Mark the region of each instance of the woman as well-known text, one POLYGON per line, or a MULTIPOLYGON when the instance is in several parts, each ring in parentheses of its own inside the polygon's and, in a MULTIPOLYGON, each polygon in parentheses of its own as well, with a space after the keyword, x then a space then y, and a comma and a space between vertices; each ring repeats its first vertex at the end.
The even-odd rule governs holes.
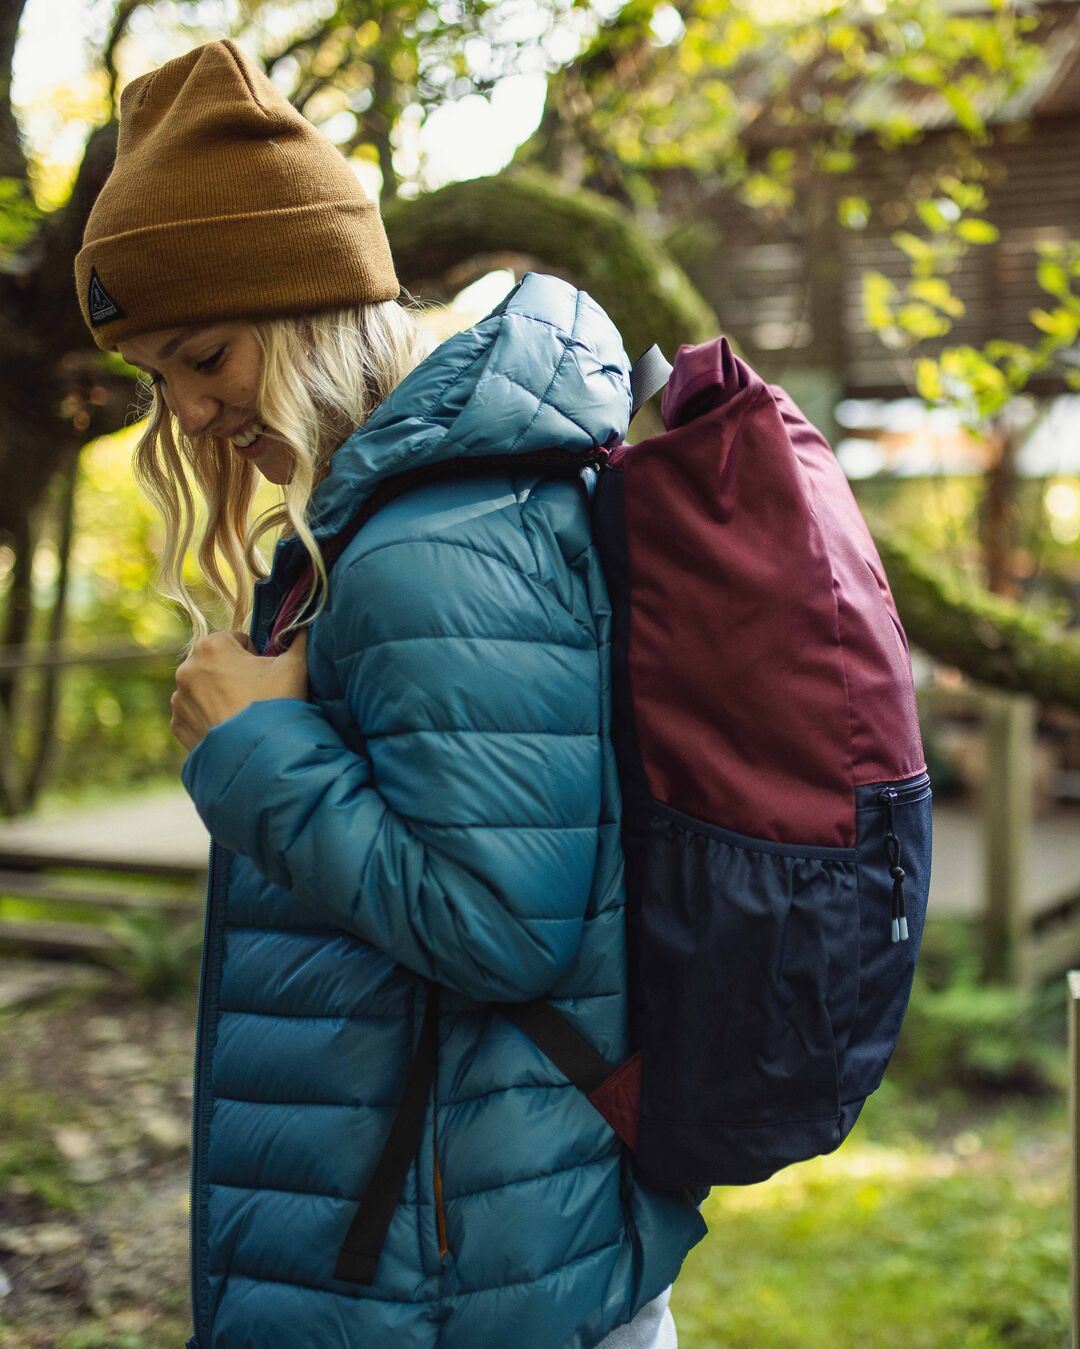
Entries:
POLYGON ((178 672, 171 725, 189 752, 182 777, 213 837, 196 1047, 191 1206, 193 1349, 355 1349, 385 1345, 477 1349, 674 1345, 666 1291, 703 1225, 689 1196, 656 1194, 637 1184, 621 1142, 591 1105, 493 1004, 549 997, 610 1060, 626 1055, 626 985, 618 787, 609 732, 609 611, 580 480, 531 464, 534 451, 586 454, 623 437, 629 414, 628 364, 617 331, 591 298, 561 280, 529 273, 490 316, 429 354, 410 307, 403 304, 381 221, 344 160, 228 41, 190 51, 124 88, 116 165, 91 214, 75 268, 80 302, 96 342, 147 371, 154 400, 135 466, 166 521, 163 588, 188 611, 197 637, 208 625, 184 587, 183 560, 197 532, 201 568, 241 630, 203 636, 178 672), (415 1094, 419 1143, 402 1158, 403 1181, 365 1268, 353 1248, 382 1181, 375 1171, 429 1040, 434 1085, 415 1094), (248 519, 257 473, 282 486, 284 536, 268 575, 252 589, 262 524, 248 519), (345 544, 342 529, 405 469, 417 474, 345 544), (439 478, 440 463, 499 455, 504 463, 439 478), (198 524, 192 478, 206 510, 198 524))

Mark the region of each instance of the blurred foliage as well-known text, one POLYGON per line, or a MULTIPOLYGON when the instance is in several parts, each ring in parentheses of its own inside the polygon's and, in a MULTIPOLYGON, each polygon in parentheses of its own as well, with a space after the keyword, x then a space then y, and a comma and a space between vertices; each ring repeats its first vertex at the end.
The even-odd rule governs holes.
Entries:
POLYGON ((200 921, 179 924, 166 914, 145 910, 112 915, 105 925, 122 945, 112 964, 127 979, 134 992, 151 999, 170 998, 178 994, 194 992, 197 986, 203 927, 200 921))
MULTIPOLYGON (((1080 331, 1080 241, 1038 244, 1037 282, 1054 303, 1030 310, 1029 319, 1040 335, 1032 346, 999 339, 988 340, 981 349, 966 345, 946 347, 937 358, 921 357, 915 361, 916 387, 927 404, 957 406, 966 427, 976 429, 1003 409, 1033 376, 1051 368, 1058 356, 1075 352, 1080 331)), ((931 256, 913 263, 918 278, 908 284, 906 304, 886 277, 872 271, 864 276, 864 308, 870 321, 886 344, 904 350, 924 339, 941 336, 950 330, 950 319, 964 313, 963 302, 953 295, 945 278, 932 276, 935 259, 931 256)), ((959 221, 984 228, 965 237, 973 243, 994 242, 998 231, 986 221, 959 221)), ((1062 375, 1069 390, 1080 390, 1080 367, 1066 367, 1062 375)), ((903 247, 897 235, 893 240, 903 247)))
MULTIPOLYGON (((75 650, 130 644, 147 650, 145 661, 69 667, 62 680, 50 792, 53 800, 128 788, 160 777, 175 781, 185 754, 169 730, 169 701, 188 632, 185 618, 153 589, 162 525, 133 478, 131 455, 142 428, 136 425, 88 444, 80 457, 76 503, 77 521, 66 621, 66 642, 75 650)), ((43 629, 59 570, 55 542, 48 531, 36 550, 34 562, 35 627, 43 629)), ((194 559, 188 559, 185 576, 201 603, 210 602, 194 559)), ((32 700, 40 674, 26 678, 24 697, 32 700)), ((267 505, 275 491, 266 484, 256 505, 267 505)), ((0 547, 0 600, 4 582, 4 550, 0 547)), ((33 728, 23 725, 17 733, 28 739, 33 728)))
POLYGON ((28 160, 28 178, 38 211, 45 213, 60 209, 69 199, 79 165, 78 158, 72 155, 71 128, 95 126, 107 121, 109 110, 106 72, 99 67, 92 67, 76 78, 49 85, 47 97, 20 109, 24 120, 32 119, 34 128, 33 151, 28 160))
POLYGON ((933 916, 926 926, 917 974, 899 1043, 888 1071, 889 1079, 915 1094, 966 1093, 973 1097, 1000 1099, 1007 1095, 1061 1096, 1067 1088, 1065 1054, 1067 1032, 1065 1000, 1058 980, 1030 989, 980 984, 980 924, 964 919, 933 916))
MULTIPOLYGON (((186 632, 180 618, 151 590, 161 526, 152 508, 137 489, 131 469, 131 454, 139 429, 134 427, 90 443, 80 455, 76 534, 72 558, 65 638, 74 649, 129 643, 153 650, 176 650, 175 660, 159 657, 144 664, 77 666, 65 670, 58 709, 53 794, 68 795, 82 783, 92 783, 95 791, 124 788, 157 777, 175 778, 185 755, 169 731, 169 699, 186 632)), ((34 596, 38 628, 44 623, 57 577, 58 563, 54 541, 46 535, 35 551, 34 596)), ((39 674, 26 681, 26 695, 32 697, 39 674)))
MULTIPOLYGON (((860 506, 870 518, 880 518, 914 548, 937 560, 950 562, 975 585, 981 585, 984 575, 980 536, 986 486, 979 475, 940 475, 901 477, 883 475, 851 483, 860 506)), ((1017 480, 1012 505, 1017 537, 1011 565, 1028 602, 1053 622, 1065 623, 1078 608, 1076 587, 1080 581, 1080 475, 1058 474, 1045 477, 1024 477, 1017 480)))
POLYGON ((19 179, 0 176, 0 261, 9 258, 23 246, 39 224, 41 211, 27 193, 24 185, 19 179))
POLYGON ((748 205, 781 212, 798 203, 798 186, 808 173, 843 175, 855 168, 854 142, 858 134, 872 134, 883 151, 917 140, 922 130, 891 99, 862 100, 854 118, 848 94, 861 82, 885 89, 907 79, 937 93, 973 140, 985 137, 985 111, 1023 88, 1043 58, 1028 36, 1038 21, 1034 15, 1001 3, 982 13, 961 14, 932 0, 890 0, 877 4, 852 0, 753 5, 730 0, 697 0, 681 5, 630 0, 592 41, 587 60, 570 73, 577 106, 559 110, 588 125, 583 150, 593 171, 608 167, 606 152, 620 161, 623 182, 636 199, 655 202, 651 171, 674 166, 690 168, 709 182, 735 187, 748 205), (764 114, 771 128, 790 134, 758 164, 744 132, 764 114))

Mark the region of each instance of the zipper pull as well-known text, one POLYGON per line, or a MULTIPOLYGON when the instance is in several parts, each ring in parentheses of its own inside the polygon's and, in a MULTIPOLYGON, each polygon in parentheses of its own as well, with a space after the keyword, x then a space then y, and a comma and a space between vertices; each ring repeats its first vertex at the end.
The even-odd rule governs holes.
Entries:
POLYGON ((895 943, 901 940, 907 940, 909 936, 903 887, 905 873, 900 865, 901 845, 894 828, 893 805, 898 795, 895 788, 883 788, 880 793, 884 803, 886 814, 885 848, 889 866, 889 873, 893 881, 892 898, 891 940, 895 943))

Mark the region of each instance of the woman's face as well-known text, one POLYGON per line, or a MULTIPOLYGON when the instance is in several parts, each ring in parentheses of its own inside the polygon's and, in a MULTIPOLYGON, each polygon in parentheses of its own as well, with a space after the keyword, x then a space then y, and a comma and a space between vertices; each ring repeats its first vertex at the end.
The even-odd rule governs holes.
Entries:
POLYGON ((228 440, 236 453, 251 461, 263 476, 278 485, 287 482, 292 470, 292 456, 284 440, 262 422, 256 404, 262 360, 261 352, 250 326, 240 320, 163 329, 126 340, 118 349, 124 360, 146 371, 156 385, 185 435, 192 438, 210 432, 228 440))

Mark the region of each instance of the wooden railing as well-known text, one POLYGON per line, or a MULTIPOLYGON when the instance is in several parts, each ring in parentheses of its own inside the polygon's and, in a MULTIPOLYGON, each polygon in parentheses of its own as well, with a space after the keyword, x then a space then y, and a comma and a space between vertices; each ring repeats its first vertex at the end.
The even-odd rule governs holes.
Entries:
POLYGON ((83 666, 142 664, 178 664, 183 656, 179 649, 141 646, 137 644, 117 642, 99 645, 87 650, 81 650, 64 643, 47 643, 28 648, 0 646, 0 675, 30 669, 54 669, 83 666))
POLYGON ((1025 899, 1029 882, 1034 826, 1034 760, 1038 714, 1037 704, 1028 696, 971 685, 958 691, 939 687, 918 691, 920 712, 931 715, 958 711, 981 722, 987 760, 977 808, 981 819, 984 881, 981 921, 981 975, 986 982, 1034 987, 1056 979, 1080 957, 1080 881, 1034 911, 1025 899))

